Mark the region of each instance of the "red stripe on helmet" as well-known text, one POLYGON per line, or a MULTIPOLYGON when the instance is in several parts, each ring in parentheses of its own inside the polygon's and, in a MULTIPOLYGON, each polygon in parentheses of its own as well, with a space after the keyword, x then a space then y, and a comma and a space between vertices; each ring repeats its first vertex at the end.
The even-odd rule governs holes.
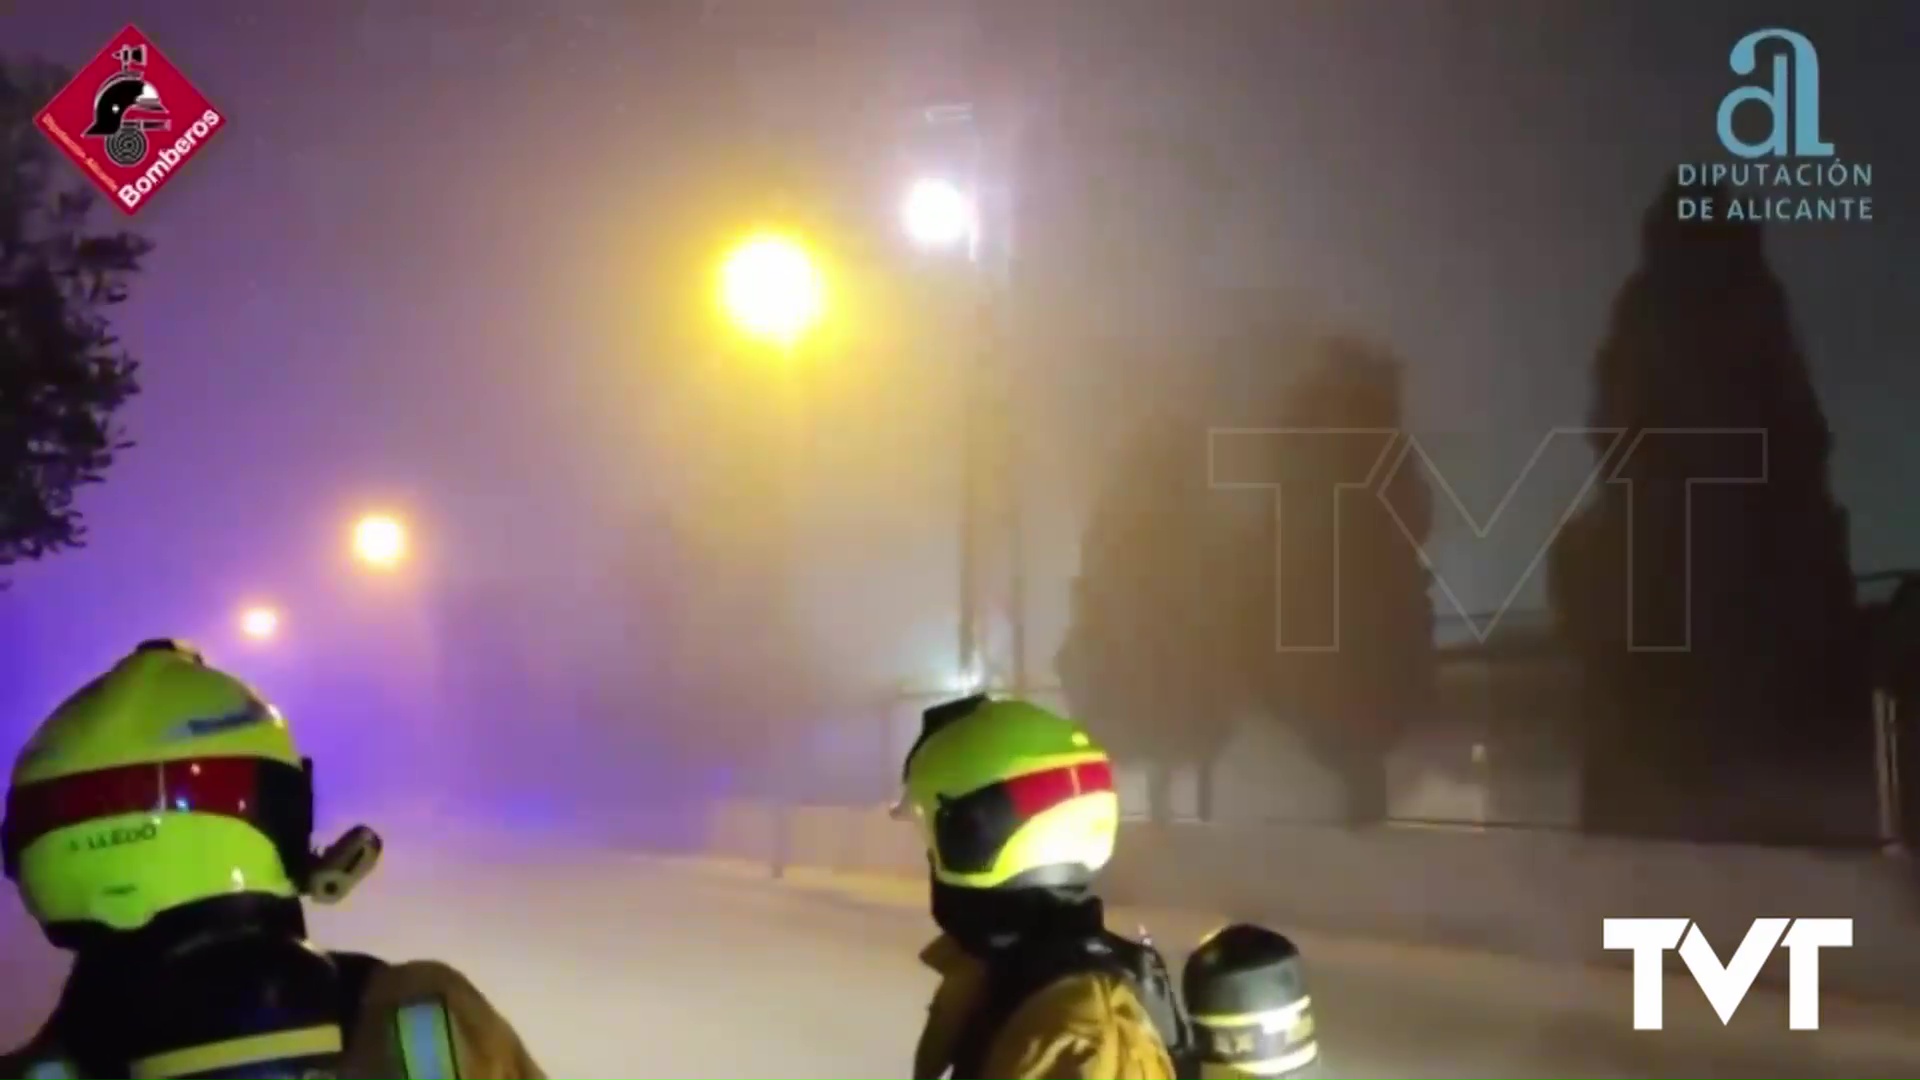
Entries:
POLYGON ((1108 762, 1096 761, 1043 770, 1014 777, 1004 782, 1018 815, 1023 819, 1034 816, 1081 795, 1113 791, 1111 766, 1108 762))
POLYGON ((1081 794, 1108 793, 1115 791, 1114 781, 1110 762, 1103 760, 1081 764, 1075 767, 1081 794))
POLYGON ((220 757, 118 767, 14 786, 7 795, 4 829, 5 847, 14 854, 52 831, 102 818, 136 813, 193 812, 248 818, 257 811, 259 799, 259 763, 253 758, 220 757))

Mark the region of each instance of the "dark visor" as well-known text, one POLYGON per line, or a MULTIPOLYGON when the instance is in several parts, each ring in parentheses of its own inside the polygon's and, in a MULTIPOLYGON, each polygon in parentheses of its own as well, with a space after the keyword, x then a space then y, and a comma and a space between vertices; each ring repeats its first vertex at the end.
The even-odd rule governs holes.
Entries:
POLYGON ((996 856, 1016 831, 1033 817, 1078 796, 1114 791, 1110 763, 1101 760, 1037 771, 1011 778, 942 802, 934 815, 934 837, 942 866, 953 873, 982 873, 992 868, 996 856))
POLYGON ((253 824, 284 848, 289 842, 304 846, 311 831, 311 785, 307 769, 289 764, 241 757, 211 757, 112 768, 15 786, 8 792, 0 840, 7 876, 14 875, 20 853, 29 845, 53 831, 100 818, 139 813, 194 812, 237 818, 253 824))

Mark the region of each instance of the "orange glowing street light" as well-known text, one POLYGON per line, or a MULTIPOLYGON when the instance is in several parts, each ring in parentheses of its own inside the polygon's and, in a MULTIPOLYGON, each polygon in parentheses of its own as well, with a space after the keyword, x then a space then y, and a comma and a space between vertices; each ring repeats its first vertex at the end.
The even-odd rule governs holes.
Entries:
POLYGON ((774 233, 762 233, 749 237, 728 252, 720 268, 719 301, 729 321, 741 335, 789 350, 819 324, 825 314, 826 294, 824 275, 804 244, 792 237, 774 233))
POLYGON ((387 514, 375 513, 361 517, 354 526, 351 543, 354 556, 360 563, 374 570, 393 571, 406 560, 409 548, 407 528, 399 519, 387 514))

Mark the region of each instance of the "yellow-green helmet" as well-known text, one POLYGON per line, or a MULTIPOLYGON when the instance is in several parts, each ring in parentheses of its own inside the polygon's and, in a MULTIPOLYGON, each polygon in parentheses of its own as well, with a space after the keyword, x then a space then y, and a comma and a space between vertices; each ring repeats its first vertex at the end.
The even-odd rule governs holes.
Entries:
POLYGON ((313 814, 310 766, 299 754, 282 715, 242 681, 205 665, 197 653, 172 641, 149 641, 69 698, 43 723, 16 760, 0 832, 6 875, 18 885, 27 908, 57 944, 87 932, 137 930, 164 912, 214 897, 249 894, 295 899, 308 866, 313 814))
POLYGON ((934 878, 945 885, 976 889, 1085 883, 1111 859, 1118 830, 1119 809, 1108 755, 1078 723, 1022 700, 996 701, 980 695, 927 710, 922 733, 909 752, 903 770, 904 795, 901 807, 918 825, 928 849, 934 878))

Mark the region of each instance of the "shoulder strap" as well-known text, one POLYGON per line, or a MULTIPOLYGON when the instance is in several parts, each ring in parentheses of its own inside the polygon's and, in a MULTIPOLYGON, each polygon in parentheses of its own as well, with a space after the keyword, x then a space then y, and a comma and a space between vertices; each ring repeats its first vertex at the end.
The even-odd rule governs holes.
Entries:
POLYGON ((1117 964, 1132 986, 1148 1015, 1181 1080, 1193 1080, 1199 1076, 1197 1045, 1191 1021, 1184 1008, 1164 957, 1150 941, 1137 941, 1106 932, 1103 943, 1111 950, 1117 964))
POLYGON ((385 961, 370 955, 348 952, 334 952, 329 954, 336 972, 340 996, 339 1014, 341 1018, 343 1031, 351 1032, 359 1016, 369 983, 381 971, 389 966, 385 961))

